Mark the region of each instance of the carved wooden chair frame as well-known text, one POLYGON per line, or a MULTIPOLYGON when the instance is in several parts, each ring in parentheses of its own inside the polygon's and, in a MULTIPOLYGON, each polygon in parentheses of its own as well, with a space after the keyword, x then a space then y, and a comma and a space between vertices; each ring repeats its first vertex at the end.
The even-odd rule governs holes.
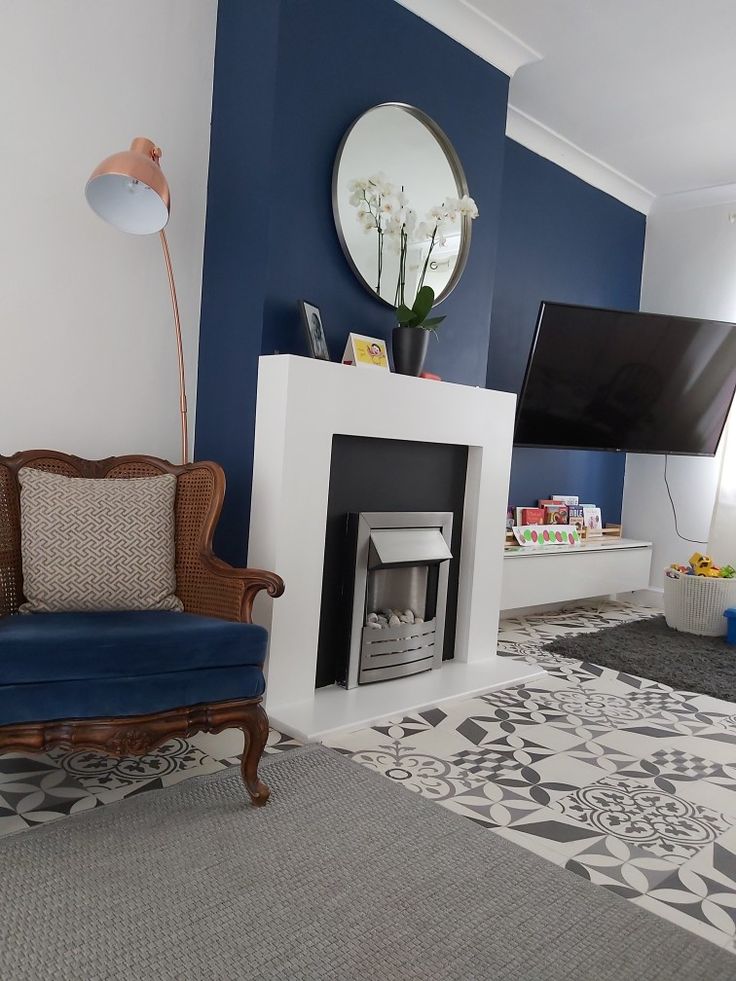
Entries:
MULTIPOLYGON (((53 451, 31 450, 0 458, 0 617, 15 614, 24 599, 20 542, 20 515, 17 473, 24 465, 73 477, 112 479, 172 474, 177 477, 176 512, 176 592, 187 612, 251 624, 254 598, 263 589, 274 599, 285 591, 282 579, 270 571, 234 568, 213 555, 212 538, 222 508, 226 481, 221 466, 208 461, 178 466, 151 456, 127 456, 91 461, 53 451)), ((240 728, 245 736, 241 769, 242 779, 254 804, 261 805, 269 798, 269 788, 258 777, 258 765, 267 740, 269 725, 261 697, 197 704, 144 715, 26 722, 0 726, 0 752, 15 751, 37 753, 59 746, 100 750, 115 756, 147 754, 174 736, 187 737, 201 731, 216 733, 228 728, 240 728)))

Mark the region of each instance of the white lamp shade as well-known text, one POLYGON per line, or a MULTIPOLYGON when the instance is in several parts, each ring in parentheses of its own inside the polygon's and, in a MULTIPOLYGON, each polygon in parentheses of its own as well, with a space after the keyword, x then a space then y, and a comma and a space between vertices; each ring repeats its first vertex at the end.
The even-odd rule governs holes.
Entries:
POLYGON ((112 174, 103 174, 89 181, 85 190, 87 200, 92 209, 104 220, 123 232, 142 235, 151 234, 159 231, 168 223, 169 211, 161 197, 149 186, 126 175, 112 174))
POLYGON ((170 194, 167 182, 159 165, 160 150, 148 138, 138 137, 133 141, 129 150, 117 153, 105 159, 93 172, 85 188, 85 196, 92 209, 104 220, 120 230, 128 233, 143 235, 159 232, 166 226, 169 217, 170 194))

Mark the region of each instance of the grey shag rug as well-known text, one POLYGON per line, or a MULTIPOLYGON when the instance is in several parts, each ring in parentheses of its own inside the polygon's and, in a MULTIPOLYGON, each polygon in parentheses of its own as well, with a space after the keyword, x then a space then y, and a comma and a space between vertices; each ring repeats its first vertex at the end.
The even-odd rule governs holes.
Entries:
POLYGON ((271 802, 259 811, 246 805, 237 769, 184 782, 167 790, 148 793, 0 841, 0 977, 14 981, 46 979, 241 981, 413 981, 733 981, 736 960, 709 943, 400 787, 328 749, 310 747, 267 760, 263 769, 273 791, 271 802))
POLYGON ((568 637, 544 646, 546 651, 663 683, 675 689, 709 695, 725 700, 736 701, 736 646, 727 644, 725 637, 702 637, 677 631, 668 627, 663 615, 611 627, 592 633, 568 637))

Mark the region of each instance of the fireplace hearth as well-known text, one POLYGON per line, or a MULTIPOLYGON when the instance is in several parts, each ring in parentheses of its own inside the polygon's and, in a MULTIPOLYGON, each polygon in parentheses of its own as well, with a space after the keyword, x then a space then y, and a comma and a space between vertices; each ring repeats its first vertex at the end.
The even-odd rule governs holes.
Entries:
POLYGON ((350 515, 348 533, 355 557, 349 600, 351 609, 348 668, 342 683, 346 688, 417 674, 441 666, 445 623, 453 514, 449 512, 363 512, 350 515))

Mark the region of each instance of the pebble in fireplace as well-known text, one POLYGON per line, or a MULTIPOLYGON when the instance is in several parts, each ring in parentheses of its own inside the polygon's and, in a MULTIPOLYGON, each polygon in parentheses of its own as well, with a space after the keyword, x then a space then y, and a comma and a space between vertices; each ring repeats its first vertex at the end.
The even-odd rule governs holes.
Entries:
POLYGON ((398 626, 402 623, 405 624, 424 623, 424 618, 418 615, 411 609, 402 610, 398 609, 393 610, 387 608, 380 611, 370 612, 366 618, 365 627, 373 629, 379 629, 398 626))

